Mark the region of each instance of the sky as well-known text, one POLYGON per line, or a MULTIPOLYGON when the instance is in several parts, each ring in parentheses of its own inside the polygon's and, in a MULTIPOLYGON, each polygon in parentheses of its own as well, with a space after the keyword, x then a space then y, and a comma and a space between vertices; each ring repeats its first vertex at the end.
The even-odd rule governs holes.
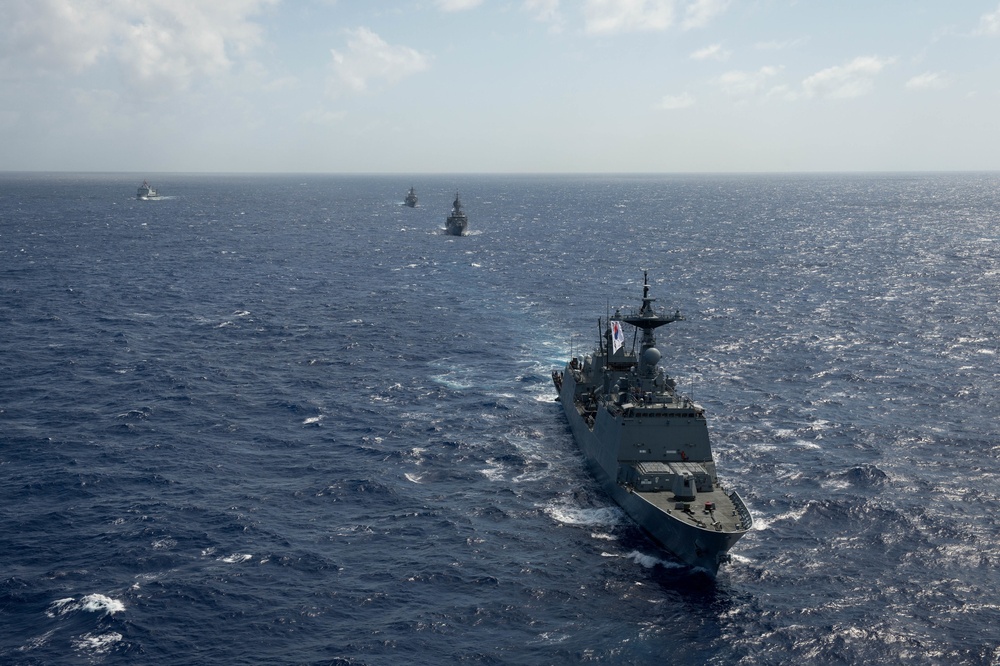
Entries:
POLYGON ((1000 0, 0 0, 0 171, 302 173, 680 173, 942 171, 1000 170, 1000 0))

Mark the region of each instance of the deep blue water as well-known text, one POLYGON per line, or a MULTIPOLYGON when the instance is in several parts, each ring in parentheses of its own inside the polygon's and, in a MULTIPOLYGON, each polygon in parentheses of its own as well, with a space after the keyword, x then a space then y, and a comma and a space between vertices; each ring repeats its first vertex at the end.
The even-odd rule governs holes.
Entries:
POLYGON ((737 176, 150 176, 165 200, 135 201, 140 175, 0 174, 0 662, 14 664, 444 664, 785 664, 994 664, 1000 662, 1000 443, 997 436, 1000 314, 1000 174, 737 176), (688 317, 659 336, 665 367, 707 410, 721 477, 744 496, 757 521, 713 586, 657 549, 605 498, 587 474, 554 396, 548 373, 595 339, 599 315, 639 298, 643 269, 649 269, 658 303, 688 317), (440 232, 456 189, 466 205, 472 235, 455 239, 440 232), (411 184, 421 197, 416 210, 401 205, 411 184))

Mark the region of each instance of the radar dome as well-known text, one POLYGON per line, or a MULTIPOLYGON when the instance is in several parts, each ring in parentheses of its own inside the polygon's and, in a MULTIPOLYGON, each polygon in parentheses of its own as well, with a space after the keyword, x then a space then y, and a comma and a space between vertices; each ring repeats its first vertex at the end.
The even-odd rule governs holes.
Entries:
POLYGON ((646 364, 653 366, 655 366, 661 358, 661 354, 655 347, 651 347, 643 352, 643 359, 646 364))

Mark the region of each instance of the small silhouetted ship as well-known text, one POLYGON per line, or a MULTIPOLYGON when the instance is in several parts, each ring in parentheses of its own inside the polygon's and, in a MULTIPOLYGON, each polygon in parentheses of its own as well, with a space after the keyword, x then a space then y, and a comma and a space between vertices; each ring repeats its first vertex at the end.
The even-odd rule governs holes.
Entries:
POLYGON ((412 208, 416 206, 418 200, 417 196, 413 187, 411 187, 405 198, 405 205, 412 208))
POLYGON ((468 219, 462 208, 462 205, 458 194, 456 192, 456 197, 450 214, 446 220, 446 233, 450 235, 459 236, 464 235, 468 225, 468 219))

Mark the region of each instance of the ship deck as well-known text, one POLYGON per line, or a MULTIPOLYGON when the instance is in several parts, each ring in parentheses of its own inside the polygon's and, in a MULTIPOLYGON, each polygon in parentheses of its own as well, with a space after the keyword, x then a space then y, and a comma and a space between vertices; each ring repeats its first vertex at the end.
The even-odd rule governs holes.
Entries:
POLYGON ((698 492, 694 501, 688 502, 680 502, 671 491, 634 492, 639 496, 663 511, 684 522, 704 529, 727 533, 737 533, 745 531, 749 526, 747 518, 743 516, 730 497, 721 488, 717 487, 710 492, 698 492), (706 503, 714 503, 714 511, 710 512, 706 509, 706 503))

